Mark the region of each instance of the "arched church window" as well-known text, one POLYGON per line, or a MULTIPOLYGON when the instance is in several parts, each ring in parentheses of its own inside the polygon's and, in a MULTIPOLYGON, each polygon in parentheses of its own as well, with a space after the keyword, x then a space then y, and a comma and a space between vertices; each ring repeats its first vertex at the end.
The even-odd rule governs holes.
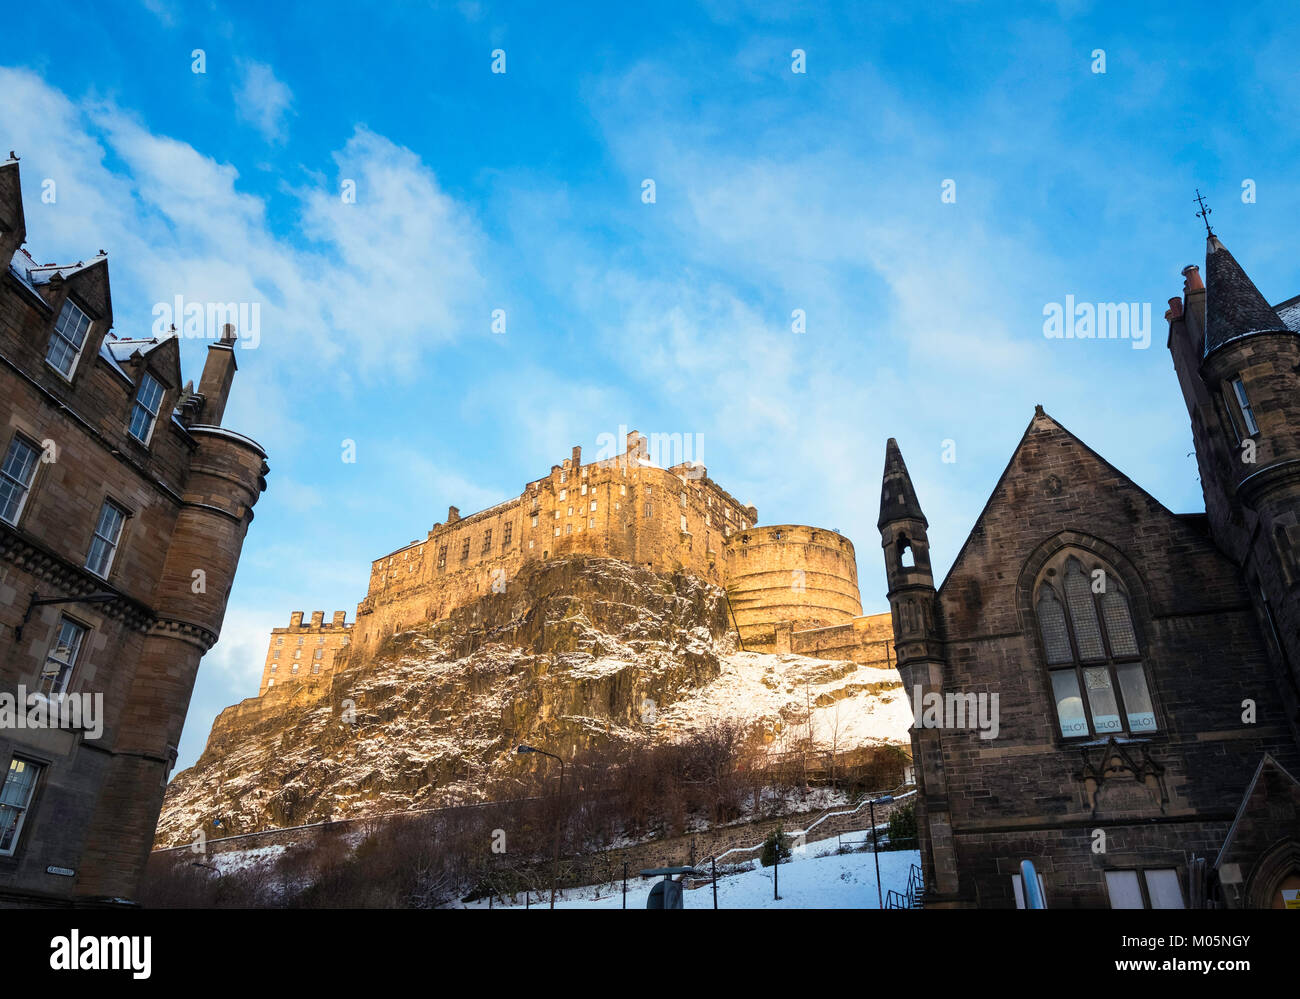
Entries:
POLYGON ((1112 569, 1081 553, 1062 552, 1045 566, 1035 596, 1036 613, 1061 733, 1067 739, 1156 732, 1158 724, 1134 624, 1129 596, 1112 569))

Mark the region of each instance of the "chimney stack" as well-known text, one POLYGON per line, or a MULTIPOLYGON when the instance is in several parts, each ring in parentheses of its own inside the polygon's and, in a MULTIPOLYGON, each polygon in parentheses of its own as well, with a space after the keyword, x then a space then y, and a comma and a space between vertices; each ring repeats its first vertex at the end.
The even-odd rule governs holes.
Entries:
POLYGON ((300 611, 291 612, 290 628, 296 628, 301 627, 302 621, 304 614, 300 611))
POLYGON ((333 613, 332 622, 332 626, 337 627, 341 627, 345 626, 346 611, 337 611, 333 613))
POLYGON ((449 506, 446 524, 451 524, 460 520, 459 509, 454 506, 449 506))
POLYGON ((208 347, 208 354, 197 391, 204 397, 204 407, 200 419, 207 425, 220 426, 237 366, 234 353, 235 331, 233 324, 224 324, 221 339, 208 347))
POLYGON ((311 627, 316 628, 320 628, 323 623, 323 611, 313 611, 311 618, 311 627))

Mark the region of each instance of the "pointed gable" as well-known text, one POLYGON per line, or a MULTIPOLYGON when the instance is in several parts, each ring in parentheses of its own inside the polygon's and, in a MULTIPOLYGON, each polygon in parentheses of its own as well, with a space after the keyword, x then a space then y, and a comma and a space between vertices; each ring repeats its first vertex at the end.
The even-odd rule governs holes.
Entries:
MULTIPOLYGON (((1198 572, 1203 580, 1231 573, 1231 567, 1194 520, 1178 517, 1042 410, 1039 406, 939 590, 950 640, 958 634, 1021 631, 1017 607, 1018 575, 1032 555, 1053 538, 1064 535, 1101 550, 1164 581, 1153 595, 1153 604, 1174 605, 1174 593, 1196 594, 1198 572)), ((1232 601, 1244 599, 1242 593, 1233 593, 1232 601)))

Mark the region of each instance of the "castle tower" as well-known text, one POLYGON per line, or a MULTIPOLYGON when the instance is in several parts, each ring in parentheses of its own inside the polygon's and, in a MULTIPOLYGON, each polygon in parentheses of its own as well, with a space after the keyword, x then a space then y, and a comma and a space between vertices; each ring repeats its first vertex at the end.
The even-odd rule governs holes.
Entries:
MULTIPOLYGON (((914 707, 930 694, 942 697, 945 662, 942 641, 936 621, 936 594, 930 560, 926 520, 895 438, 887 442, 878 527, 881 534, 899 672, 907 695, 914 707)), ((945 896, 956 901, 958 886, 944 766, 941 728, 923 728, 916 717, 910 731, 917 786, 917 828, 928 899, 941 904, 945 896)))
POLYGON ((1169 345, 1191 419, 1195 446, 1210 527, 1219 546, 1238 563, 1256 604, 1263 630, 1281 669, 1294 728, 1300 695, 1300 571, 1296 568, 1300 546, 1300 335, 1287 325, 1212 231, 1207 241, 1205 286, 1193 265, 1185 269, 1185 303, 1171 300, 1169 345))

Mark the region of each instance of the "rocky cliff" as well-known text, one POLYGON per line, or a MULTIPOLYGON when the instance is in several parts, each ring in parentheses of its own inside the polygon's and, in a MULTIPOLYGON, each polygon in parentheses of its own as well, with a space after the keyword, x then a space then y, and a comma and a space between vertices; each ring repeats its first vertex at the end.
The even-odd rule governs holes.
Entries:
POLYGON ((200 827, 211 836, 484 799, 506 789, 535 758, 524 760, 512 753, 519 742, 536 743, 564 757, 638 740, 672 738, 719 718, 734 718, 775 744, 797 732, 840 751, 881 742, 906 742, 910 714, 895 671, 870 665, 736 651, 723 590, 684 573, 662 574, 613 559, 574 557, 527 563, 502 593, 492 593, 419 630, 393 635, 371 656, 345 662, 318 688, 288 682, 226 710, 217 718, 200 761, 171 780, 156 835, 158 846, 190 842, 200 827))

